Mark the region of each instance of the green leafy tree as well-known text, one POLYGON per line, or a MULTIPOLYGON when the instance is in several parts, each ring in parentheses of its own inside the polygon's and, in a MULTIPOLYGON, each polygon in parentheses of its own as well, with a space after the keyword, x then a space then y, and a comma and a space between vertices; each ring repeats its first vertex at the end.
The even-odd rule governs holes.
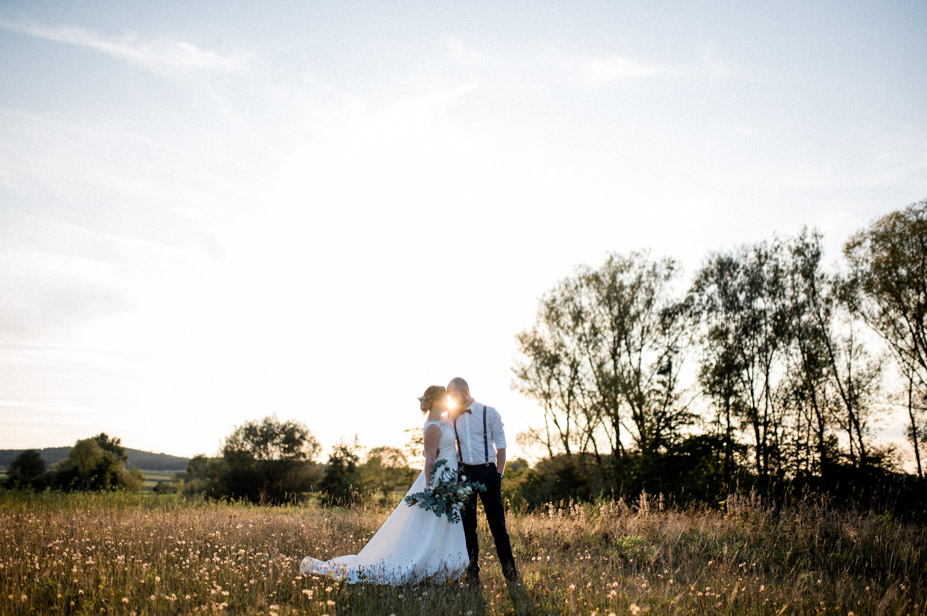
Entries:
POLYGON ((353 443, 341 442, 335 445, 329 457, 321 480, 318 487, 323 496, 324 504, 342 506, 355 504, 362 499, 363 491, 363 481, 358 469, 360 446, 355 436, 353 443))
POLYGON ((45 482, 46 463, 37 449, 27 449, 19 454, 10 462, 4 482, 4 486, 8 488, 41 488, 45 482))
POLYGON ((414 470, 410 468, 405 454, 402 449, 388 446, 378 446, 369 450, 366 460, 359 468, 363 484, 381 493, 386 500, 393 491, 408 488, 414 480, 414 470))
POLYGON ((123 489, 134 491, 140 489, 143 478, 140 471, 136 469, 127 470, 126 465, 128 458, 119 438, 110 438, 105 432, 94 437, 77 441, 66 459, 58 463, 52 474, 52 483, 57 487, 64 490, 78 490, 105 491, 123 489))
POLYGON ((198 454, 189 460, 186 471, 183 475, 183 483, 180 491, 185 495, 201 494, 209 498, 220 498, 225 496, 225 479, 226 467, 225 460, 220 457, 214 459, 203 454, 198 454))
POLYGON ((198 459, 194 465, 194 474, 205 473, 208 494, 243 499, 251 502, 265 504, 279 504, 299 499, 311 487, 317 476, 314 461, 320 450, 320 445, 305 425, 292 420, 281 421, 272 416, 257 421, 251 421, 237 427, 225 440, 221 450, 221 463, 209 463, 198 459))

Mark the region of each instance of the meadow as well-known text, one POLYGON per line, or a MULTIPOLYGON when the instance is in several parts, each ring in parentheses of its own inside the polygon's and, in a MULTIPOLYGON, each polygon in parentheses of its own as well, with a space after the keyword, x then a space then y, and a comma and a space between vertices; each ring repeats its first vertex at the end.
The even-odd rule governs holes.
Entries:
POLYGON ((658 501, 645 498, 628 506, 622 500, 509 513, 509 527, 524 586, 509 590, 502 579, 485 522, 481 521, 483 586, 475 589, 455 583, 401 587, 352 586, 298 573, 298 563, 305 554, 326 557, 357 552, 388 516, 389 506, 370 505, 353 508, 324 508, 314 505, 265 508, 238 503, 211 503, 149 493, 68 494, 0 492, 0 614, 38 614, 488 614, 927 614, 927 527, 893 519, 886 515, 841 513, 815 502, 780 511, 750 499, 730 498, 723 511, 663 509, 658 501))

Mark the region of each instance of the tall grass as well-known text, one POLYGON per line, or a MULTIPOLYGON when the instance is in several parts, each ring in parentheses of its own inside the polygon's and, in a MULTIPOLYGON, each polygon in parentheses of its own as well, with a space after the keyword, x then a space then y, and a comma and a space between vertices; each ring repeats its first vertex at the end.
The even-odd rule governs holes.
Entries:
POLYGON ((552 507, 540 512, 510 511, 509 527, 524 586, 509 590, 502 579, 485 523, 481 521, 483 587, 470 588, 455 584, 398 587, 352 586, 298 573, 298 563, 306 553, 325 558, 358 551, 386 518, 390 508, 381 506, 350 509, 307 507, 262 508, 232 503, 189 502, 174 496, 115 494, 29 494, 0 493, 0 614, 19 614, 499 614, 915 614, 927 614, 927 528, 877 515, 841 513, 814 502, 781 511, 750 501, 731 499, 724 512, 665 510, 645 498, 631 506, 618 502, 552 507))

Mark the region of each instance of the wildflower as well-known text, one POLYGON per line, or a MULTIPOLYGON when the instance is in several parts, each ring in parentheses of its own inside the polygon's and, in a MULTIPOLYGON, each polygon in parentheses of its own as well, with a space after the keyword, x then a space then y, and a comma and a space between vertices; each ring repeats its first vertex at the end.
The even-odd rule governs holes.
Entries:
POLYGON ((334 601, 329 599, 327 602, 327 605, 329 606, 333 606, 337 603, 334 601))
POLYGON ((156 600, 156 596, 153 594, 149 596, 150 601, 154 601, 156 600))
POLYGON ((633 616, 637 616, 641 612, 641 608, 635 603, 631 603, 629 607, 629 611, 633 616))
POLYGON ((122 599, 122 603, 124 604, 128 604, 129 602, 129 601, 128 597, 123 597, 122 599))
POLYGON ((26 594, 22 594, 20 598, 22 602, 24 602, 28 600, 28 596, 26 594))

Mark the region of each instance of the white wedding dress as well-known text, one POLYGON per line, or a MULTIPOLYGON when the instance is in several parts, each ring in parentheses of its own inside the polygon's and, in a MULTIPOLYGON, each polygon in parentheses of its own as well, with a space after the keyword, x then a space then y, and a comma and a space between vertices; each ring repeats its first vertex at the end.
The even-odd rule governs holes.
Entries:
MULTIPOLYGON (((460 522, 451 524, 445 516, 440 517, 416 505, 408 505, 403 500, 367 544, 355 555, 340 556, 328 561, 321 561, 307 555, 299 565, 300 573, 325 575, 351 583, 362 582, 399 585, 429 580, 439 582, 457 579, 463 575, 469 563, 463 527, 460 522)), ((423 431, 436 424, 441 430, 437 460, 446 459, 446 468, 457 469, 456 441, 453 426, 444 420, 426 422, 423 431)), ((424 470, 414 482, 406 495, 423 491, 427 485, 424 470)))

